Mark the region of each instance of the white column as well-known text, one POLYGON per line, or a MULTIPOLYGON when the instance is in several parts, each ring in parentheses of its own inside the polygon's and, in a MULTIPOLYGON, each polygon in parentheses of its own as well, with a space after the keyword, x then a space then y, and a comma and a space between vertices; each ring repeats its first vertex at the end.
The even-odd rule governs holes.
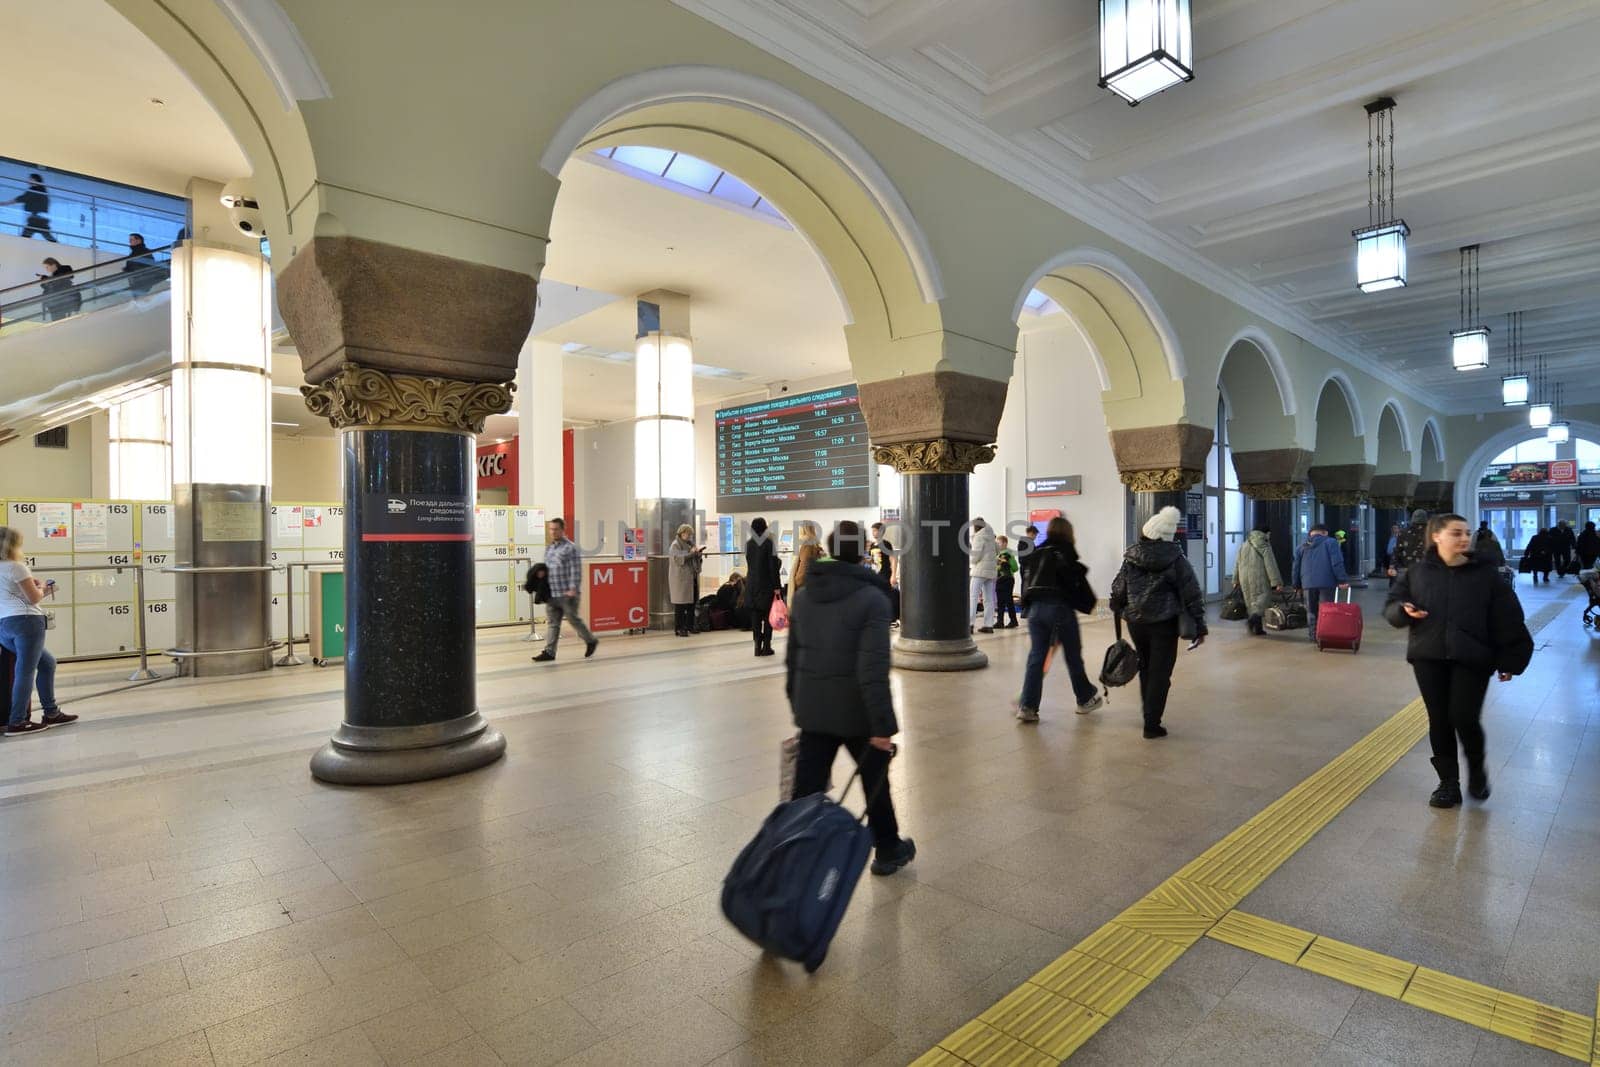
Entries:
POLYGON ((564 494, 563 423, 564 353, 559 344, 530 337, 524 344, 519 358, 516 401, 518 417, 518 506, 543 508, 548 517, 561 516, 564 494))
POLYGON ((107 495, 114 499, 153 501, 171 500, 172 449, 170 430, 170 387, 161 387, 117 403, 109 409, 108 454, 109 483, 107 495))

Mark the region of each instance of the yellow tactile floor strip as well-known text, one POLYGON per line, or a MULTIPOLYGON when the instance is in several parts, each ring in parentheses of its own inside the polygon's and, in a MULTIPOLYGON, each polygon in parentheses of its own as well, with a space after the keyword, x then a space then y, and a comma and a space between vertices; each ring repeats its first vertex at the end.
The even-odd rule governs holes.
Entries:
POLYGON ((1496 1002, 1500 995, 1498 990, 1420 966, 1400 999, 1406 1003, 1487 1030, 1492 1022, 1496 1002))
POLYGON ((1318 936, 1297 962, 1298 967, 1395 999, 1400 999, 1417 970, 1416 965, 1347 943, 1318 936))
POLYGON ((1312 933, 1246 913, 1234 911, 1222 917, 1207 934, 1210 938, 1263 955, 1287 964, 1296 964, 1316 937, 1312 933))
POLYGON ((1594 1045, 1595 1019, 1584 1016, 1513 994, 1503 992, 1499 995, 1489 1029, 1496 1033, 1582 1061, 1592 1057, 1594 1045))
POLYGON ((1064 1060, 1201 937, 1227 922, 1230 930, 1251 927, 1231 910, 1410 749, 1426 732, 1426 713, 1416 700, 1215 845, 967 1025, 952 1033, 916 1062, 914 1067, 1049 1063, 1064 1060))

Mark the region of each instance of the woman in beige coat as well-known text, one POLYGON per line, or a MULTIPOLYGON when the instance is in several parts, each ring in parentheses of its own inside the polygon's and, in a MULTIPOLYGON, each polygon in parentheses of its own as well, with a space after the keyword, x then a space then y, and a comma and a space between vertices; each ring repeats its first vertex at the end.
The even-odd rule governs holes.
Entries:
POLYGON ((687 637, 693 633, 699 578, 705 549, 693 545, 693 526, 685 524, 679 527, 669 550, 669 593, 675 609, 675 632, 678 637, 687 637))
POLYGON ((1247 606, 1249 631, 1256 635, 1265 635, 1262 618, 1272 601, 1273 592, 1283 587, 1281 572, 1269 541, 1269 527, 1264 523, 1258 523, 1238 550, 1235 573, 1247 606))

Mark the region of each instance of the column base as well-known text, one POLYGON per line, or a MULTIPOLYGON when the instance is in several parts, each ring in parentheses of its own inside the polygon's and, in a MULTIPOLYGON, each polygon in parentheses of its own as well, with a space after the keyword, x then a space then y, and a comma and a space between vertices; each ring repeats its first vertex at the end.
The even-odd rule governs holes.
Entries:
POLYGON ((485 766, 503 757, 507 741, 476 710, 469 715, 439 723, 394 727, 364 727, 343 723, 328 742, 310 760, 312 776, 323 782, 347 785, 379 785, 409 783, 454 775, 485 766))
POLYGON ((901 669, 921 671, 965 671, 985 668, 988 664, 988 656, 977 648, 975 642, 969 637, 949 639, 912 639, 903 637, 896 640, 892 648, 892 666, 901 669))

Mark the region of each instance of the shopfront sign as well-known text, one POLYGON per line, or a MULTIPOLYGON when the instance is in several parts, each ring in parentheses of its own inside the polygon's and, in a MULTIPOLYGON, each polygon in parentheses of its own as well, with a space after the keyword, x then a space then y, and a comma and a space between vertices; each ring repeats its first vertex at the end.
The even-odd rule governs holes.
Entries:
POLYGON ((1579 485, 1579 473, 1576 460, 1556 460, 1545 462, 1525 462, 1509 464, 1493 464, 1486 468, 1479 485, 1487 487, 1537 485, 1579 485))
POLYGON ((507 493, 505 502, 512 505, 519 503, 517 493, 518 486, 519 438, 514 437, 506 441, 480 446, 476 449, 477 485, 480 495, 485 490, 501 490, 507 493))
POLYGON ((589 626, 595 633, 644 628, 648 625, 648 565, 644 560, 594 562, 587 564, 587 604, 589 626))
POLYGON ((1029 477, 1025 481, 1025 495, 1031 498, 1040 497, 1073 496, 1082 495, 1082 475, 1057 475, 1029 477))

